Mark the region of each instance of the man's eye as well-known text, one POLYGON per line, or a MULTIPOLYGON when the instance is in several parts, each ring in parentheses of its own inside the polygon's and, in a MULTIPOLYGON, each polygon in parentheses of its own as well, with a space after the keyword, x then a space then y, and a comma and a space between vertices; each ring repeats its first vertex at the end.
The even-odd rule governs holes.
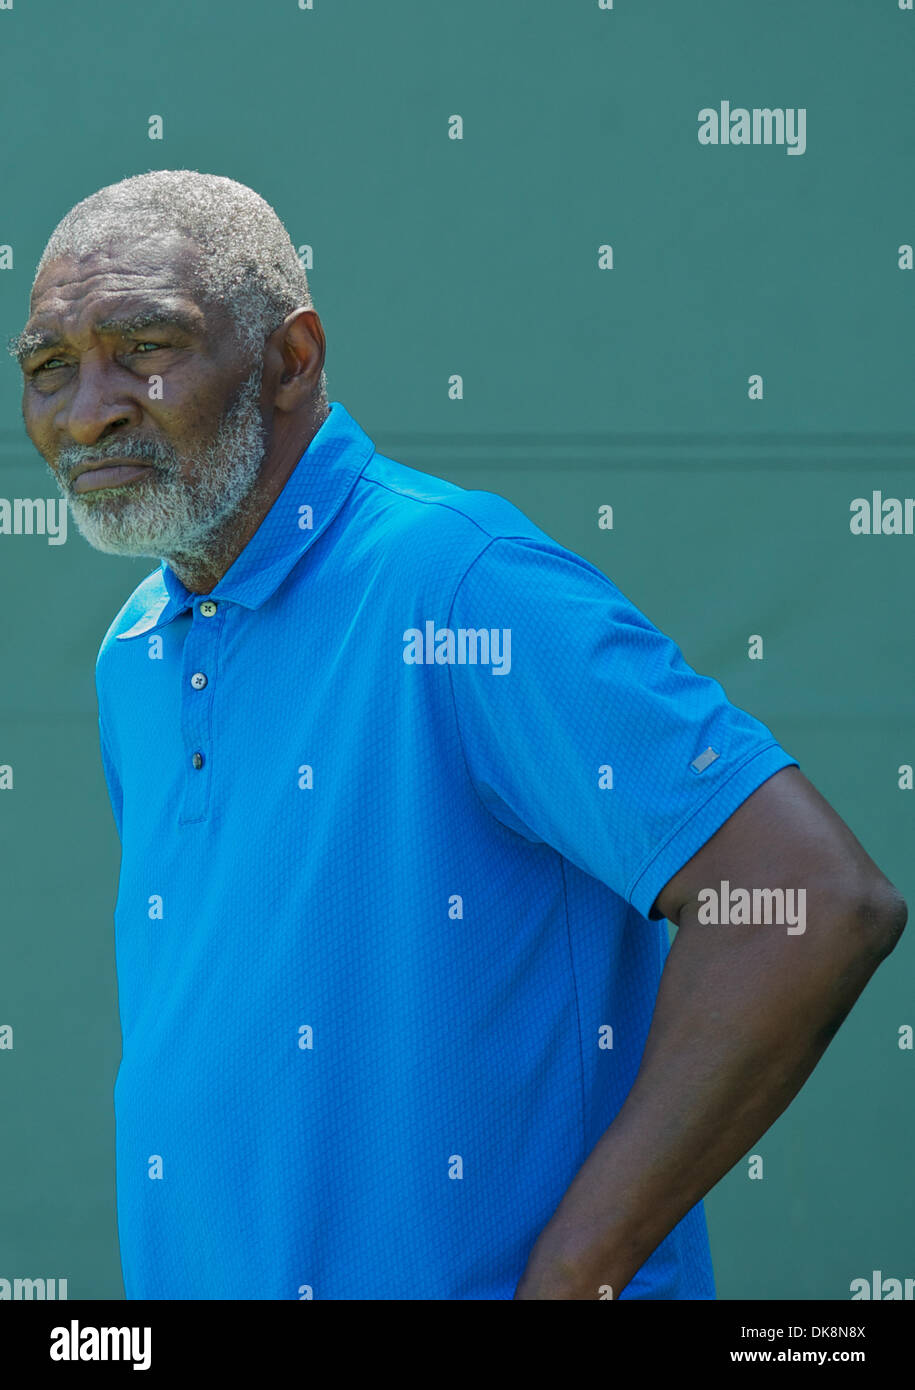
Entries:
MULTIPOLYGON (((145 349, 153 351, 161 350, 167 347, 167 344, 146 340, 141 340, 132 344, 129 349, 129 354, 148 355, 145 349)), ((65 365, 61 358, 49 358, 34 368, 30 375, 36 375, 49 370, 53 370, 60 365, 65 365)))

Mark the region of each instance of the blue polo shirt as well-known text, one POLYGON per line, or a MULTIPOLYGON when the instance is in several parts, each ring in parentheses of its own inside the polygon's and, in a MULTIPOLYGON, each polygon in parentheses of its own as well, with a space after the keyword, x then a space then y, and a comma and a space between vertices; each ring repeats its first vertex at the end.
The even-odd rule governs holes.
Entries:
MULTIPOLYGON (((504 498, 456 486, 383 457, 341 403, 335 402, 267 516, 210 595, 190 594, 164 561, 130 596, 104 637, 96 666, 102 754, 122 854, 114 923, 123 1051, 115 1085, 118 1224, 128 1299, 511 1299, 533 1245, 582 1163, 623 1103, 639 1067, 668 945, 666 925, 652 905, 665 884, 762 782, 794 761, 760 722, 735 706, 599 570, 551 539, 504 498)), ((618 1298, 714 1298, 703 1206, 698 1204, 661 1244, 618 1298)))

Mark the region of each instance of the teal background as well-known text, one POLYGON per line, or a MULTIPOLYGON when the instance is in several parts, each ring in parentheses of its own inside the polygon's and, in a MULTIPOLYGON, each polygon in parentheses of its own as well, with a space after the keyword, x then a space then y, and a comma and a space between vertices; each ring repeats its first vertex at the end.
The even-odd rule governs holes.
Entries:
MULTIPOLYGON (((295 243, 313 246, 312 295, 328 336, 328 395, 343 402, 383 453, 428 472, 506 495, 552 535, 596 564, 736 702, 764 720, 912 904, 915 794, 897 788, 897 767, 915 761, 912 578, 915 537, 852 537, 847 520, 855 496, 913 496, 912 273, 898 269, 898 246, 915 241, 913 15, 890 0, 702 0, 618 0, 609 12, 592 0, 317 0, 309 12, 290 0, 0 3, 0 243, 13 246, 14 268, 0 272, 0 336, 22 328, 35 265, 54 226, 72 204, 101 186, 151 168, 194 168, 247 182, 274 205, 295 243), (725 99, 733 106, 807 108, 807 149, 699 146, 696 113, 725 99), (764 636, 765 660, 747 660, 747 639, 764 636), (748 400, 748 376, 763 374, 765 399, 748 400), (147 139, 149 115, 164 117, 164 140, 147 139), (597 528, 600 504, 614 506, 614 530, 597 528), (463 375, 464 399, 448 399, 450 374, 463 375), (614 269, 598 269, 600 245, 613 246, 614 269), (463 141, 446 134, 453 113, 464 117, 463 141)), ((93 661, 120 603, 155 563, 93 552, 71 524, 63 547, 36 536, 0 535, 0 762, 14 766, 15 789, 0 793, 0 1022, 14 1026, 14 1049, 0 1052, 0 1277, 67 1277, 70 1298, 123 1298, 116 1229, 112 1089, 120 1055, 112 916, 120 854, 98 756, 93 661)), ((706 1200, 720 1298, 846 1298, 856 1276, 915 1276, 912 1173, 914 1053, 897 1047, 899 1025, 914 1024, 911 929, 871 983, 800 1095, 758 1144, 765 1179, 751 1182, 742 1159, 706 1200)), ((0 361, 0 496, 59 497, 21 425, 18 369, 0 361)))

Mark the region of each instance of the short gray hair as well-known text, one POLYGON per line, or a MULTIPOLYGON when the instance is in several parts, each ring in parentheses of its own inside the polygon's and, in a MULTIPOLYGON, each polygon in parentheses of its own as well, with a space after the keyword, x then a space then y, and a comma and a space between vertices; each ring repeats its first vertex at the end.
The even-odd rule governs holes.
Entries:
MULTIPOLYGON (((236 327, 242 352, 252 360, 263 351, 265 340, 294 308, 313 308, 307 278, 286 228, 272 207, 251 188, 227 177, 188 170, 160 170, 132 176, 104 187, 77 203, 56 226, 40 259, 33 284, 49 262, 62 256, 81 257, 133 229, 145 236, 179 232, 194 241, 203 253, 193 278, 203 296, 226 307, 236 327)), ((327 410, 326 375, 322 370, 314 404, 319 415, 327 410)))

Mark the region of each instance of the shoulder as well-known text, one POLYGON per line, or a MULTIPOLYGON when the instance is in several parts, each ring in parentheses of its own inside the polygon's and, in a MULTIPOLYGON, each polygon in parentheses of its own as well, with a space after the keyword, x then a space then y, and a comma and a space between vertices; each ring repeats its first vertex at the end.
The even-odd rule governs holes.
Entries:
POLYGON ((459 485, 376 454, 362 475, 363 488, 374 506, 388 513, 393 523, 416 536, 424 532, 443 536, 466 537, 469 545, 477 549, 495 537, 534 537, 544 535, 523 512, 506 498, 489 491, 463 488, 459 485))
POLYGON ((364 509, 363 520, 376 528, 386 554, 396 553, 408 568, 415 565, 418 571, 450 572, 456 583, 462 580, 490 584, 502 575, 509 584, 518 577, 555 579, 587 574, 593 582, 610 584, 601 571, 548 535, 507 498, 490 491, 467 488, 376 454, 362 475, 356 507, 364 509))

